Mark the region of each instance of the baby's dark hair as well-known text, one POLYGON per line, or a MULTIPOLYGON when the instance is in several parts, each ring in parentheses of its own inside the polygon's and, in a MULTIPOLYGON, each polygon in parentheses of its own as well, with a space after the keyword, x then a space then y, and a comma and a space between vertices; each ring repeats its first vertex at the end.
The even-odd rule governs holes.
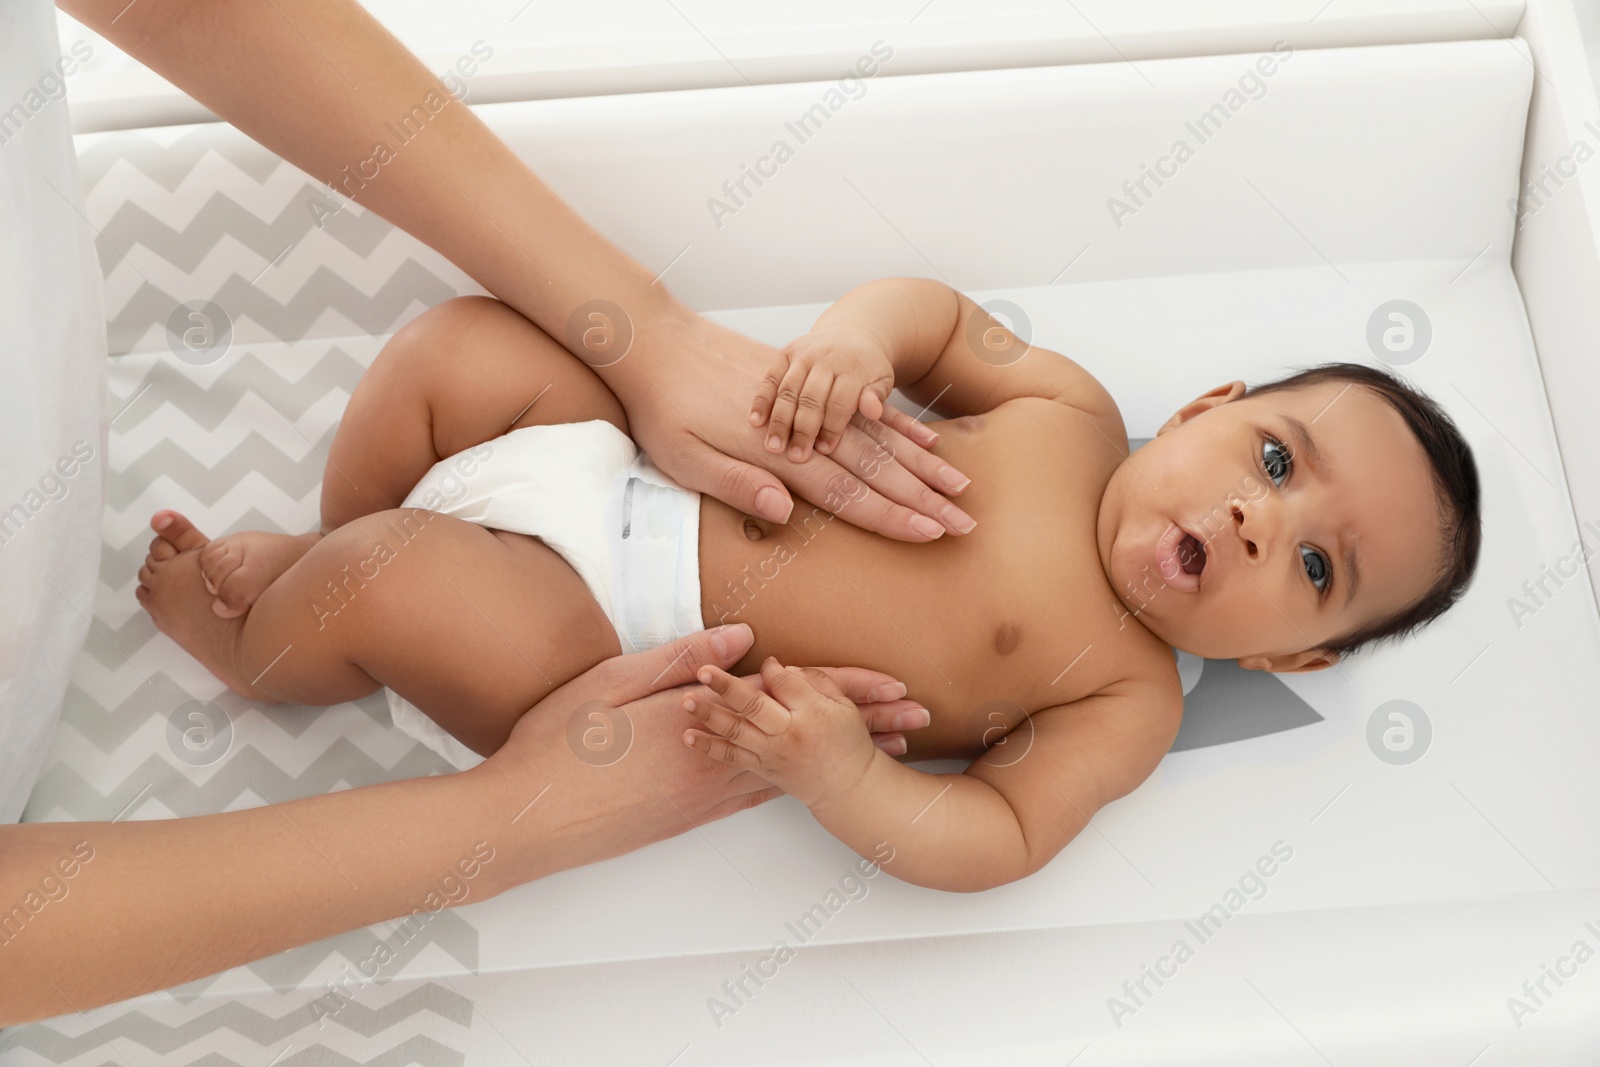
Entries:
POLYGON ((1451 419, 1437 403, 1391 372, 1361 364, 1337 362, 1313 366, 1245 390, 1244 397, 1338 382, 1364 387, 1398 412, 1421 446, 1430 464, 1440 522, 1443 564, 1430 589, 1411 606, 1371 622, 1335 640, 1322 643, 1321 649, 1347 657, 1371 643, 1405 638, 1444 613, 1463 595, 1475 573, 1481 545, 1481 504, 1479 476, 1471 449, 1451 419))

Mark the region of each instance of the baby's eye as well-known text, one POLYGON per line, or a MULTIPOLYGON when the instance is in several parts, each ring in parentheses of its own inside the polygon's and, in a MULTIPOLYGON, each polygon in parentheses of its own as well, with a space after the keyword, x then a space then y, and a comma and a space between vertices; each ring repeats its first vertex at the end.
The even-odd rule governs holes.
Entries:
POLYGON ((1319 591, 1325 589, 1329 576, 1329 565, 1325 557, 1319 551, 1301 545, 1302 559, 1309 577, 1319 591))
MULTIPOLYGON (((1287 479, 1292 471, 1293 463, 1292 455, 1283 443, 1267 435, 1263 442, 1261 455, 1263 468, 1275 486, 1282 486, 1282 480, 1287 479)), ((1330 577, 1330 566, 1325 556, 1313 548, 1301 546, 1302 560, 1308 575, 1319 592, 1326 588, 1330 577)))
POLYGON ((1281 486, 1280 477, 1286 480, 1292 469, 1292 456, 1282 443, 1271 437, 1266 437, 1263 442, 1261 458, 1263 466, 1268 476, 1276 486, 1281 486))

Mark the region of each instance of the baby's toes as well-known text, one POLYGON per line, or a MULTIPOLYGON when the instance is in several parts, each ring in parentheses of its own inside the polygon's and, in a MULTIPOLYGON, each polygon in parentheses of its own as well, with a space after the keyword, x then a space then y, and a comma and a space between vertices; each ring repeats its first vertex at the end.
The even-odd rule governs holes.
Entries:
POLYGON ((199 561, 201 574, 208 591, 215 595, 223 584, 238 568, 242 561, 242 554, 229 538, 219 538, 212 540, 201 548, 199 561))
POLYGON ((164 538, 158 536, 150 542, 147 555, 147 559, 158 561, 164 561, 175 556, 178 550, 173 544, 164 538))
POLYGON ((213 590, 216 597, 212 605, 213 613, 222 618, 234 618, 244 614, 248 611, 261 592, 260 584, 252 573, 252 568, 248 564, 235 567, 213 590))

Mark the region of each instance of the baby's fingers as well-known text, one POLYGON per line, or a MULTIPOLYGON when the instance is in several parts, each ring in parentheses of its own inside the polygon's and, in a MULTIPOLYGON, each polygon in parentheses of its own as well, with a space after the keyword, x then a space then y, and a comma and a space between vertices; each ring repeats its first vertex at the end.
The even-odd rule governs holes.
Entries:
POLYGON ((704 691, 684 693, 680 703, 685 711, 703 724, 709 731, 743 747, 758 748, 765 735, 749 721, 719 702, 717 697, 704 691))
POLYGON ((856 376, 845 374, 835 379, 821 415, 821 427, 816 439, 816 450, 824 454, 830 454, 838 443, 840 436, 848 426, 859 404, 866 402, 867 396, 862 393, 862 383, 856 376))
POLYGON ((800 362, 791 362, 777 385, 769 416, 765 447, 769 452, 778 453, 783 452, 789 440, 791 428, 794 423, 802 389, 809 375, 809 367, 800 362))
POLYGON ((714 666, 707 665, 701 668, 697 675, 699 681, 720 697, 727 709, 751 723, 755 728, 768 735, 781 732, 786 728, 789 715, 785 708, 755 686, 714 666))
POLYGON ((796 710, 820 705, 830 701, 847 703, 836 685, 824 675, 817 673, 830 692, 820 691, 803 669, 785 667, 774 658, 768 657, 761 667, 761 673, 767 689, 787 710, 796 710))
POLYGON ((789 357, 786 352, 780 354, 772 364, 762 380, 753 399, 749 420, 752 426, 761 427, 768 422, 777 393, 790 364, 789 357))
POLYGON ((762 762, 751 752, 721 737, 691 729, 684 732, 683 737, 686 744, 710 758, 760 774, 762 762))
POLYGON ((835 379, 832 372, 825 367, 817 366, 811 368, 798 398, 788 458, 795 462, 802 462, 810 457, 812 445, 823 425, 825 412, 830 401, 830 394, 835 388, 835 379))

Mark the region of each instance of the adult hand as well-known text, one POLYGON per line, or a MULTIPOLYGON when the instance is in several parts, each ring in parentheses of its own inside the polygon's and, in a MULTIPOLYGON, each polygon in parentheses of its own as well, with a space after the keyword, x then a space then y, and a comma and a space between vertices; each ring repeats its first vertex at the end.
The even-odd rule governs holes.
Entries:
MULTIPOLYGON (((729 668, 747 652, 754 638, 748 625, 736 624, 698 633, 652 650, 607 660, 550 694, 518 721, 505 745, 470 773, 496 777, 506 819, 518 845, 512 880, 520 882, 619 855, 770 800, 783 792, 757 775, 708 758, 682 744, 682 734, 698 722, 681 708, 679 687, 693 682, 701 665, 729 668)), ((856 668, 825 668, 829 676, 859 708, 875 741, 892 753, 902 730, 926 725, 928 713, 904 697, 905 685, 879 672, 856 668)))
POLYGON ((764 448, 764 430, 751 425, 751 404, 779 351, 679 307, 660 313, 639 326, 631 351, 616 363, 597 368, 627 410, 630 432, 658 466, 684 486, 707 493, 744 512, 778 522, 787 521, 794 504, 786 487, 854 524, 898 540, 923 541, 972 529, 972 521, 946 498, 968 485, 967 477, 926 450, 938 437, 931 429, 898 411, 887 422, 855 417, 826 456, 812 450, 802 462, 764 448))

